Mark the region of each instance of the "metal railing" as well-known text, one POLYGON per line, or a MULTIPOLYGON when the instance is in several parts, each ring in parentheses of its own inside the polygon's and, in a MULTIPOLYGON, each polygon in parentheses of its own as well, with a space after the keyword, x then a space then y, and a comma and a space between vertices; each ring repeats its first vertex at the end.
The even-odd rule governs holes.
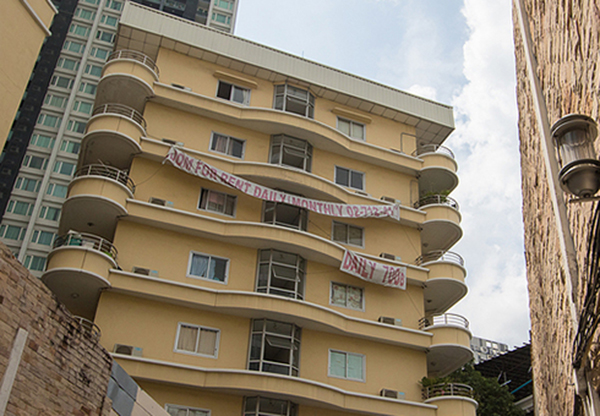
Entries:
POLYGON ((439 397, 449 396, 473 398, 474 396, 473 388, 469 385, 458 383, 440 383, 432 386, 424 387, 422 391, 423 396, 423 400, 439 397))
POLYGON ((101 337, 101 331, 99 327, 93 322, 85 318, 78 316, 72 316, 78 322, 85 332, 89 334, 93 338, 98 341, 101 337))
POLYGON ((57 237, 54 242, 53 248, 68 246, 76 246, 89 248, 103 253, 109 256, 116 261, 118 252, 115 246, 109 241, 100 237, 91 234, 74 232, 70 232, 65 235, 57 237))
POLYGON ((412 154, 412 156, 419 156, 423 154, 430 153, 438 153, 443 154, 455 159, 455 156, 451 149, 441 145, 431 144, 425 144, 427 145, 422 145, 417 148, 412 154))
POLYGON ((460 315, 452 313, 448 313, 441 315, 424 317, 419 320, 419 329, 423 330, 425 328, 437 325, 450 325, 459 326, 465 329, 469 330, 469 322, 467 319, 460 315))
POLYGON ((108 56, 107 63, 113 60, 120 59, 129 59, 137 61, 141 63, 147 67, 155 73, 158 78, 159 74, 159 69, 155 62, 151 58, 144 54, 140 52, 131 50, 117 50, 108 56))
POLYGON ((101 114, 114 114, 118 115, 123 116, 132 120, 141 126, 145 130, 147 126, 146 122, 144 118, 141 113, 134 109, 125 105, 119 104, 104 104, 94 108, 91 116, 95 116, 101 114))
POLYGON ((450 197, 445 195, 439 194, 434 195, 430 195, 426 196, 420 198, 419 201, 414 203, 413 207, 417 209, 424 206, 434 204, 440 204, 449 206, 454 209, 459 210, 459 205, 457 201, 450 197))
POLYGON ((464 267, 464 259, 458 254, 454 252, 449 251, 435 250, 420 256, 415 260, 415 264, 420 266, 425 263, 439 261, 445 261, 454 263, 464 267))
POLYGON ((127 172, 110 166, 95 164, 87 165, 82 167, 76 171, 74 177, 93 176, 99 176, 109 178, 114 180, 120 183, 125 186, 133 193, 135 192, 135 185, 132 179, 128 176, 127 172))

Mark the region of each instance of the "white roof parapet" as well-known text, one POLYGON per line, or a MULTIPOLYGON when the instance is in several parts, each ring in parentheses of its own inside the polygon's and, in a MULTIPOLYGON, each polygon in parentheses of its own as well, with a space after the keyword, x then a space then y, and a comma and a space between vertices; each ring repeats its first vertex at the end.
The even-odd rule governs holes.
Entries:
POLYGON ((119 25, 119 38, 117 42, 117 48, 141 49, 155 59, 159 46, 190 54, 190 50, 201 50, 219 56, 218 63, 226 66, 228 62, 243 63, 241 71, 264 79, 295 80, 308 84, 315 94, 351 107, 382 116, 416 127, 418 139, 424 143, 442 143, 454 129, 453 107, 410 94, 379 83, 238 37, 221 32, 193 22, 159 12, 136 3, 126 2, 119 25), (143 36, 142 33, 151 33, 159 37, 143 36))

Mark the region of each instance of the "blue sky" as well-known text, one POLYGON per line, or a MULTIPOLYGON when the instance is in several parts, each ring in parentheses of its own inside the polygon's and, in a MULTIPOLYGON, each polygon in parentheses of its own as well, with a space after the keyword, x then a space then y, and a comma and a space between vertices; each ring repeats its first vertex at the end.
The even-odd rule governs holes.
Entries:
POLYGON ((450 311, 465 315, 471 321, 472 334, 518 346, 528 340, 529 321, 523 248, 520 181, 511 14, 511 2, 507 0, 316 0, 293 1, 240 0, 235 34, 284 51, 453 106, 457 128, 446 143, 457 155, 461 183, 452 195, 460 202, 464 237, 452 250, 464 256, 468 271, 469 295, 450 311))

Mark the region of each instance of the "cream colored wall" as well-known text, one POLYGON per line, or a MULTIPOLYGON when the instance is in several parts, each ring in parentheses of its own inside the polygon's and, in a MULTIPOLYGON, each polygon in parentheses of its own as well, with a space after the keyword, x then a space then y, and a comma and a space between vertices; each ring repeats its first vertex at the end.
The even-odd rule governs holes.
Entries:
MULTIPOLYGON (((46 34, 42 28, 27 10, 22 0, 1 0, 0 5, 0 51, 2 51, 2 57, 0 64, 0 148, 3 147, 18 108, 46 34)), ((47 0, 26 0, 39 17, 48 30, 54 15, 54 11, 47 0)))

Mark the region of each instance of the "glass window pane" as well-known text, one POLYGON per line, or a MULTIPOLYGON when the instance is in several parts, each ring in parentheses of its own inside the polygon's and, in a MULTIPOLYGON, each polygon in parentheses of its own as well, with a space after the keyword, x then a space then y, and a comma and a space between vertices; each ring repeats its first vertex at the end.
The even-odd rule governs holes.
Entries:
POLYGON ((363 380, 363 356, 354 354, 348 354, 348 378, 359 380, 363 380))
POLYGON ((177 349, 185 351, 196 352, 196 343, 198 336, 198 328, 186 325, 180 325, 178 342, 177 345, 177 349))
POLYGON ((196 254, 193 254, 190 266, 190 270, 189 273, 194 276, 205 277, 208 269, 208 257, 196 254))
POLYGON ((335 180, 336 184, 338 184, 344 186, 348 186, 349 184, 349 170, 344 168, 338 167, 336 167, 336 171, 335 180))
POLYGON ((359 189, 363 189, 363 173, 354 171, 352 171, 351 174, 351 182, 350 186, 353 188, 359 189))
POLYGON ((224 259, 212 258, 210 264, 211 268, 210 269, 209 279, 216 280, 223 282, 225 281, 227 265, 227 260, 224 259))
POLYGON ((200 340, 198 349, 198 353, 208 355, 214 355, 215 353, 217 336, 217 332, 212 330, 202 329, 200 337, 200 340))
POLYGON ((346 376, 346 354, 334 351, 330 351, 330 375, 345 378, 346 376))
POLYGON ((346 287, 347 286, 334 283, 332 283, 332 298, 331 300, 332 304, 342 306, 346 306, 346 287))
POLYGON ((362 246, 363 244, 363 230, 362 228, 349 226, 348 229, 349 233, 348 238, 348 243, 353 245, 362 246))

